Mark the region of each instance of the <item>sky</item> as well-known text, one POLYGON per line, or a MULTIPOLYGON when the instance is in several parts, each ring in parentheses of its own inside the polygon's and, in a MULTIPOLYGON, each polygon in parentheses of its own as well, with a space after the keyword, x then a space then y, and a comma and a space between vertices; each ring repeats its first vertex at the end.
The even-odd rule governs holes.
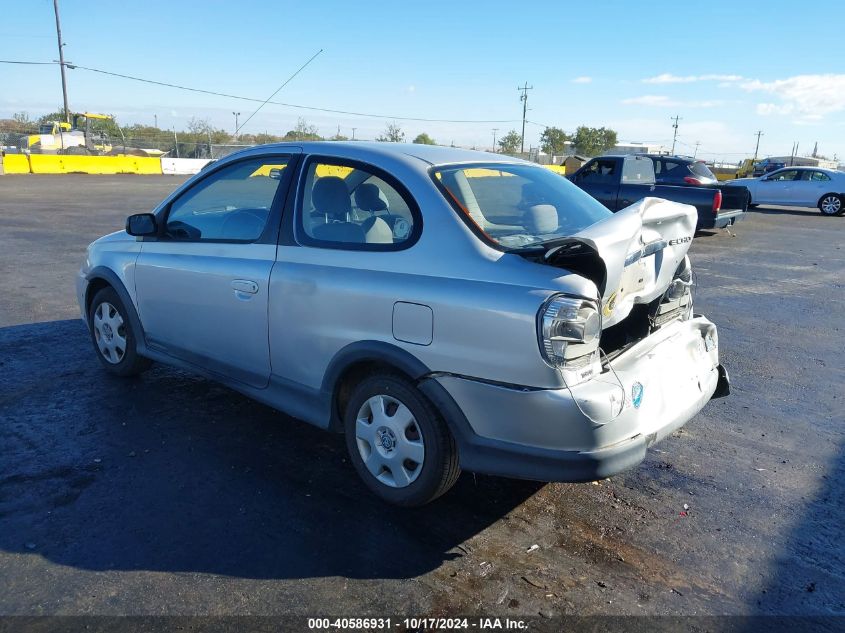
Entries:
MULTIPOLYGON (((845 64, 840 43, 825 44, 824 33, 845 23, 845 1, 815 0, 806 11, 793 2, 637 2, 618 0, 595 2, 442 2, 438 0, 395 2, 156 0, 117 3, 109 0, 60 0, 66 60, 86 67, 260 100, 241 100, 153 85, 79 69, 67 71, 71 110, 113 113, 121 124, 144 123, 183 129, 191 117, 210 120, 215 127, 234 130, 234 111, 242 123, 317 51, 323 51, 272 99, 289 104, 367 114, 358 116, 267 104, 241 130, 285 134, 301 116, 326 136, 337 134, 373 139, 395 120, 409 139, 424 131, 440 143, 485 148, 511 129, 521 131, 522 107, 518 85, 529 84, 525 147, 536 146, 545 125, 573 132, 578 125, 613 128, 622 140, 672 145, 674 116, 679 116, 676 152, 719 161, 736 161, 752 155, 761 129, 759 155, 788 155, 797 141, 799 155, 813 151, 845 161, 845 64)), ((52 0, 0 0, 0 60, 52 61, 58 59, 52 0)), ((35 117, 61 106, 61 85, 58 65, 26 66, 0 64, 0 119, 22 110, 35 117)))

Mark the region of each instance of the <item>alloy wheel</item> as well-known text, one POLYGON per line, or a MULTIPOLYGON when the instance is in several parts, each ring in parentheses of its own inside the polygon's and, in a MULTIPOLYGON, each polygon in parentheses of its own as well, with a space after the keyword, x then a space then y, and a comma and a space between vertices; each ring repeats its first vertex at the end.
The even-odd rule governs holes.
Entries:
POLYGON ((842 207, 842 200, 837 196, 830 195, 822 199, 820 206, 822 212, 827 215, 835 215, 839 213, 842 207))

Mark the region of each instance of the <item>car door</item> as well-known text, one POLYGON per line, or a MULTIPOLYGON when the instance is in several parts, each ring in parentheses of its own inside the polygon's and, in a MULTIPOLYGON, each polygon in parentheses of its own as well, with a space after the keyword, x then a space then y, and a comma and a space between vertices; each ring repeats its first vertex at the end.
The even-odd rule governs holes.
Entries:
POLYGON ((792 198, 795 179, 799 177, 799 172, 795 169, 782 169, 773 172, 767 176, 761 178, 756 188, 756 196, 754 196, 754 202, 758 204, 769 204, 788 205, 793 204, 792 198))
POLYGON ((793 205, 805 207, 815 207, 823 195, 829 191, 831 178, 822 171, 814 170, 802 170, 800 174, 800 180, 794 182, 792 201, 793 205))
POLYGON ((160 234, 155 240, 144 240, 136 265, 135 281, 139 312, 148 346, 213 372, 256 387, 266 387, 271 371, 268 344, 268 284, 275 258, 281 214, 295 162, 295 154, 287 153, 243 159, 222 165, 190 185, 170 202, 159 214, 160 234))
POLYGON ((613 211, 617 211, 620 176, 617 172, 617 161, 613 159, 607 159, 597 158, 587 163, 574 177, 574 181, 578 186, 600 202, 609 209, 613 211))
POLYGON ((408 268, 415 260, 410 250, 422 231, 422 221, 418 205, 405 186, 395 177, 371 165, 334 157, 312 156, 305 163, 300 174, 295 213, 286 215, 275 267, 271 279, 270 319, 273 326, 270 332, 273 374, 287 384, 304 386, 315 393, 322 383, 327 366, 336 353, 350 343, 369 340, 406 341, 422 345, 430 345, 432 333, 431 307, 396 303, 414 301, 413 289, 408 286, 408 274, 395 274, 408 268), (407 318, 396 317, 397 310, 407 318))

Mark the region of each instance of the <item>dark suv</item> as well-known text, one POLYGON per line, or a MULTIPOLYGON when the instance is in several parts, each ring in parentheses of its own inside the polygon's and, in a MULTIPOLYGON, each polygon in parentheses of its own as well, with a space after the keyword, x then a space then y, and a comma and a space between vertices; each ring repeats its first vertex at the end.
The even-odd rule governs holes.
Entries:
POLYGON ((654 162, 655 182, 659 184, 676 185, 692 185, 697 186, 718 184, 718 180, 703 161, 699 161, 693 158, 663 155, 647 155, 654 162))

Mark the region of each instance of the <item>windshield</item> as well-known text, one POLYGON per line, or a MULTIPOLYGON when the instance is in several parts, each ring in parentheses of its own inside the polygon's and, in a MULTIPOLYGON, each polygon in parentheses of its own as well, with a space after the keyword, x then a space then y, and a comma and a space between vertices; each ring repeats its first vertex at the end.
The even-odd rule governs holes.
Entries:
POLYGON ((495 163, 438 167, 433 172, 434 177, 450 202, 472 226, 490 240, 508 248, 520 248, 574 234, 599 221, 613 215, 603 205, 560 175, 539 166, 495 163))
POLYGON ((695 162, 689 165, 690 172, 697 176, 701 178, 707 178, 712 180, 716 180, 715 176, 712 172, 704 163, 699 162, 695 162))

